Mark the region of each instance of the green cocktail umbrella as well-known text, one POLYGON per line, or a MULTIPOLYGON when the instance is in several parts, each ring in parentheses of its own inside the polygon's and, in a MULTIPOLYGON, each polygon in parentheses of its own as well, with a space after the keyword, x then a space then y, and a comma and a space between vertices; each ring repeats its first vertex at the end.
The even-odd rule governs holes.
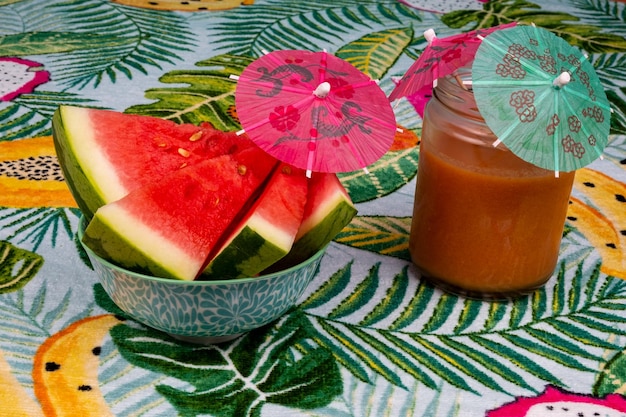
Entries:
POLYGON ((572 171, 587 165, 599 157, 607 143, 610 126, 611 109, 601 83, 592 65, 582 53, 561 38, 544 29, 534 26, 519 25, 514 27, 494 32, 483 38, 472 66, 472 86, 479 111, 490 128, 499 138, 493 145, 504 144, 519 157, 535 165, 558 173, 572 171))

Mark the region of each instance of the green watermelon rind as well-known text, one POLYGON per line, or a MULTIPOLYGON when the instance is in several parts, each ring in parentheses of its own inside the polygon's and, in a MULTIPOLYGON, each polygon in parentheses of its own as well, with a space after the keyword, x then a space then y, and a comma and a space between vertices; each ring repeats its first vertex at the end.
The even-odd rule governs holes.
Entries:
POLYGON ((65 180, 72 195, 83 214, 87 219, 91 219, 98 208, 106 203, 103 190, 99 189, 90 178, 89 167, 84 167, 79 164, 80 158, 72 158, 71 155, 81 154, 86 155, 92 153, 97 148, 93 140, 89 140, 89 132, 93 130, 88 126, 89 118, 79 113, 87 109, 73 107, 61 106, 55 112, 52 119, 53 135, 53 142, 65 180), (86 135, 79 140, 70 134, 73 129, 77 129, 76 125, 67 126, 68 121, 72 123, 84 123, 83 128, 77 128, 86 135), (70 117, 68 112, 77 112, 70 117))
POLYGON ((154 231, 149 227, 137 222, 135 216, 127 215, 124 210, 111 205, 106 205, 101 208, 87 225, 81 242, 90 248, 95 254, 105 259, 115 259, 117 264, 123 268, 143 274, 159 277, 167 277, 185 280, 184 276, 195 276, 194 262, 187 257, 185 253, 159 236, 158 232, 154 231), (177 259, 176 263, 169 265, 155 261, 155 259, 177 259), (159 257, 155 255, 155 251, 169 252, 169 256, 159 257), (171 256, 172 252, 178 252, 176 256, 171 256), (145 246, 150 243, 150 247, 145 246))
POLYGON ((319 214, 309 221, 309 225, 303 225, 304 229, 299 232, 300 237, 297 238, 288 254, 269 267, 265 272, 273 272, 293 266, 302 262, 309 258, 318 251, 332 241, 343 228, 348 225, 357 213, 357 210, 352 202, 346 194, 337 191, 332 199, 327 200, 322 207, 318 207, 317 212, 319 214))
POLYGON ((287 242, 283 239, 278 238, 282 232, 278 227, 253 214, 249 220, 237 231, 235 235, 211 261, 204 270, 202 276, 211 279, 231 279, 256 276, 262 271, 282 258, 287 254, 291 246, 291 242, 287 242))

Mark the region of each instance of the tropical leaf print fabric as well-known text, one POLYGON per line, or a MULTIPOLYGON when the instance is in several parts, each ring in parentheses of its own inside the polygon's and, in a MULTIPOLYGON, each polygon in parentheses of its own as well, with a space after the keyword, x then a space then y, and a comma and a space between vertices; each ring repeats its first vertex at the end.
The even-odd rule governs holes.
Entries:
MULTIPOLYGON (((625 415, 626 275, 626 2, 610 0, 482 1, 315 0, 304 2, 273 0, 236 1, 52 0, 0 0, 0 311, 0 399, 6 416, 280 416, 377 417, 381 416, 516 417, 561 406, 577 413, 625 415), (285 49, 326 50, 347 61, 375 80, 387 95, 427 45, 422 32, 432 27, 440 37, 513 22, 545 27, 585 53, 601 79, 611 107, 611 135, 602 159, 577 171, 557 268, 547 285, 531 295, 508 301, 481 301, 448 294, 421 279, 409 260, 408 246, 422 121, 409 99, 393 103, 399 130, 389 151, 369 168, 339 175, 360 213, 331 243, 315 277, 298 302, 279 319, 225 344, 189 345, 136 322, 116 306, 106 294, 76 237, 80 213, 63 180, 51 137, 51 116, 59 105, 68 104, 159 117, 181 123, 209 123, 226 132, 240 129, 235 100, 236 81, 232 78, 265 52, 285 49)), ((549 416, 570 416, 557 410, 549 416)))

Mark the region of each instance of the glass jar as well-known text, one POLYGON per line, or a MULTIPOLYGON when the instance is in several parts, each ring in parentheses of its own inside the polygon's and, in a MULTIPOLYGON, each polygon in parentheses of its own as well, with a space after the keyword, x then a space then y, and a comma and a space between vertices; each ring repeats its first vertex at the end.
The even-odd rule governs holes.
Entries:
POLYGON ((470 87, 464 87, 459 79, 471 79, 470 69, 461 69, 458 78, 450 76, 440 79, 425 110, 420 150, 413 216, 410 237, 410 252, 413 261, 423 276, 449 291, 477 298, 505 298, 530 292, 542 286, 551 276, 556 266, 575 172, 563 172, 556 178, 555 172, 532 165, 516 156, 502 144, 494 148, 495 135, 486 125, 478 110, 470 87))

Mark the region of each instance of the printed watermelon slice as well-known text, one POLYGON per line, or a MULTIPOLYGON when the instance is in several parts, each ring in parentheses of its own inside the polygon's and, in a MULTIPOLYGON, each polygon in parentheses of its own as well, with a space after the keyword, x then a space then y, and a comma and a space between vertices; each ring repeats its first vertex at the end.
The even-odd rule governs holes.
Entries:
POLYGON ((273 272, 288 268, 306 260, 330 242, 352 219, 356 215, 357 211, 348 194, 335 173, 314 173, 309 181, 306 205, 302 223, 297 234, 292 248, 288 254, 270 267, 264 272, 273 272))
POLYGON ((194 280, 203 269, 209 255, 229 227, 239 220, 240 213, 245 213, 250 202, 255 200, 265 181, 278 162, 259 148, 254 147, 228 155, 219 156, 175 171, 157 181, 131 191, 127 196, 99 208, 86 230, 82 241, 100 256, 125 268, 161 277, 188 280, 194 280))
POLYGON ((239 137, 234 133, 221 132, 206 124, 199 126, 188 124, 179 125, 174 122, 153 117, 127 114, 111 111, 61 105, 54 115, 52 123, 55 148, 67 183, 74 198, 86 218, 90 219, 100 206, 118 200, 135 188, 143 186, 185 166, 191 166, 214 156, 231 153, 235 150, 255 146, 247 137, 239 137))
POLYGON ((210 256, 211 260, 202 275, 210 279, 224 279, 255 276, 287 254, 291 248, 302 221, 307 195, 307 180, 305 171, 282 163, 272 176, 259 199, 246 217, 221 247, 216 256, 210 256))

